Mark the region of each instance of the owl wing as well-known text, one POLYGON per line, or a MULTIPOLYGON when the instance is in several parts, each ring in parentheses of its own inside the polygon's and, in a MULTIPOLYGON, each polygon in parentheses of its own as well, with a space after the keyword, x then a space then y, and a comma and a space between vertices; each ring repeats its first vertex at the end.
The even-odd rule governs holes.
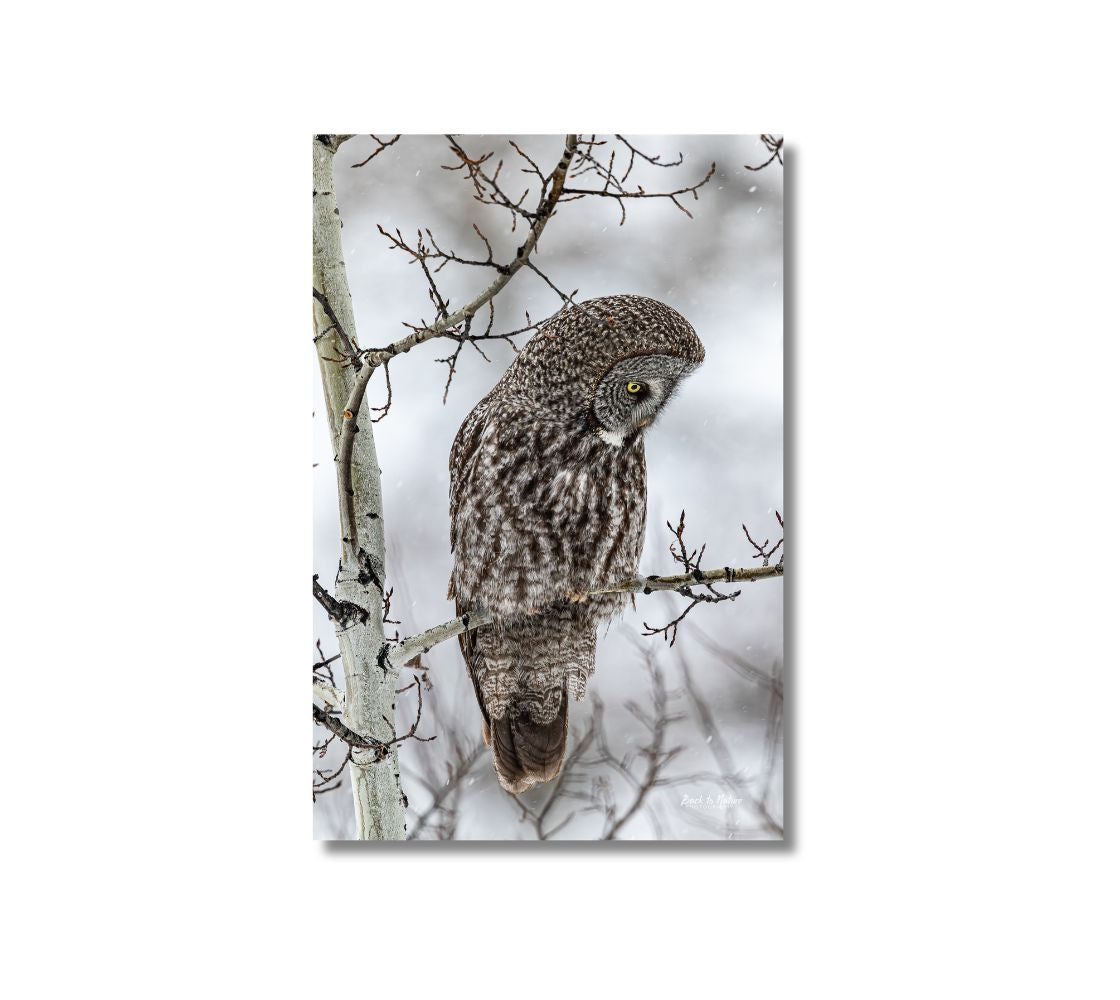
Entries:
POLYGON ((509 655, 515 648, 513 674, 538 671, 536 640, 541 629, 551 629, 546 617, 534 613, 565 595, 566 575, 546 506, 539 503, 542 472, 549 460, 548 426, 521 401, 484 401, 465 420, 453 445, 450 462, 453 569, 449 590, 459 616, 485 606, 501 623, 500 635, 490 626, 460 634, 459 642, 483 717, 483 738, 492 748, 495 767, 503 786, 515 794, 555 776, 563 762, 567 736, 567 691, 562 671, 557 673, 556 691, 536 692, 531 705, 516 695, 492 716, 481 678, 494 676, 494 656, 509 663, 509 655), (542 698, 556 702, 549 717, 533 716, 542 698))
MULTIPOLYGON (((449 583, 448 598, 454 600, 457 618, 485 604, 475 596, 482 583, 482 575, 475 564, 468 547, 476 543, 483 532, 478 520, 481 515, 481 495, 494 485, 495 477, 485 454, 491 447, 487 433, 487 419, 490 408, 489 397, 485 397, 462 422, 453 444, 449 461, 450 485, 450 540, 455 565, 449 583)), ((483 715, 483 738, 488 747, 491 741, 490 720, 477 678, 482 658, 476 629, 459 634, 459 645, 483 715)))
POLYGON ((557 441, 547 420, 526 400, 486 399, 467 417, 457 434, 450 457, 451 543, 454 565, 448 594, 468 610, 485 607, 497 618, 506 619, 533 612, 564 597, 572 585, 568 553, 550 518, 550 507, 541 501, 554 484, 546 470, 552 467, 557 441))
POLYGON ((460 500, 464 490, 468 472, 479 447, 479 438, 485 426, 488 398, 484 398, 471 412, 460 426, 455 438, 449 458, 450 488, 450 523, 452 552, 456 551, 458 535, 460 500))

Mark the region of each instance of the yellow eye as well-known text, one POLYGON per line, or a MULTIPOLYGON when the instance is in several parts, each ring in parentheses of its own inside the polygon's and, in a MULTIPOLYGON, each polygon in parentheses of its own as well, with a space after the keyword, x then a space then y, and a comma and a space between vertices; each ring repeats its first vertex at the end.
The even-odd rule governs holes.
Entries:
POLYGON ((642 383, 634 381, 628 383, 626 388, 628 393, 635 395, 642 391, 643 387, 642 383))

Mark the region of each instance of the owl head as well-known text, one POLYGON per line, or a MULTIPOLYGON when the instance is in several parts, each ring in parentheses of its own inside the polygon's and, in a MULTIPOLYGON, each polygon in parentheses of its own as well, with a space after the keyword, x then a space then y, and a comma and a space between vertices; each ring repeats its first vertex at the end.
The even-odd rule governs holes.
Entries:
POLYGON ((676 355, 656 353, 635 355, 621 359, 601 378, 596 388, 592 408, 599 436, 608 443, 620 445, 628 438, 652 425, 671 398, 681 380, 695 369, 698 363, 676 355))
POLYGON ((530 402, 541 417, 587 427, 606 443, 619 446, 650 426, 664 409, 682 380, 704 360, 704 348, 692 327, 679 313, 659 301, 636 295, 614 295, 591 300, 563 310, 544 323, 507 372, 503 388, 530 402))

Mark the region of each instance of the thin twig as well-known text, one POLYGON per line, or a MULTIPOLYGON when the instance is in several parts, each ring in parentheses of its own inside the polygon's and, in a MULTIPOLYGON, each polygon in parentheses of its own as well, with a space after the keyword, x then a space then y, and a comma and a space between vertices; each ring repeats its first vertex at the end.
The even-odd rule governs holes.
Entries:
POLYGON ((769 134, 763 134, 759 137, 771 154, 769 158, 762 164, 755 166, 745 165, 745 169, 751 171, 759 171, 766 167, 776 158, 780 165, 784 165, 781 154, 781 152, 784 142, 784 138, 777 138, 769 134))
POLYGON ((380 140, 376 135, 370 134, 370 136, 378 145, 374 152, 364 160, 359 163, 352 164, 351 167, 356 168, 361 167, 367 164, 387 148, 395 144, 401 137, 399 133, 392 139, 387 142, 380 140))

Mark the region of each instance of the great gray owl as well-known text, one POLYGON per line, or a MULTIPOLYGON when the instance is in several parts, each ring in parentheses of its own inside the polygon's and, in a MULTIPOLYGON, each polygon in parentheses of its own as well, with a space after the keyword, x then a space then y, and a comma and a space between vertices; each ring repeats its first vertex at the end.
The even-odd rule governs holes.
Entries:
POLYGON ((459 615, 484 608, 492 612, 493 624, 460 635, 460 644, 483 716, 483 733, 502 787, 516 794, 557 775, 565 758, 569 696, 581 700, 594 667, 597 624, 622 610, 624 595, 583 595, 637 574, 646 519, 646 478, 643 435, 669 401, 681 380, 703 360, 704 348, 690 324, 668 305, 640 296, 620 295, 596 299, 565 309, 542 324, 492 391, 472 410, 459 429, 450 456, 451 540, 454 564, 449 589, 459 615))

